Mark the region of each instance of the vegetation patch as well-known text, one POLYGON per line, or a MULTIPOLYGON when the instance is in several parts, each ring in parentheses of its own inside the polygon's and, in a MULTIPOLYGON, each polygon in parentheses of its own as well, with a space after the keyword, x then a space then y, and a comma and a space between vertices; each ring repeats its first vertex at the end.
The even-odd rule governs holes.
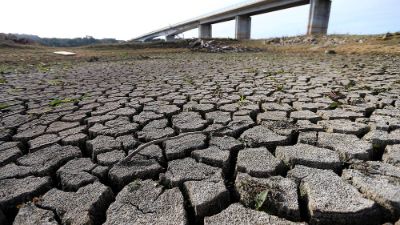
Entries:
POLYGON ((6 103, 0 103, 0 110, 3 110, 8 108, 10 106, 6 103))
POLYGON ((6 84, 7 82, 8 81, 4 78, 0 77, 0 84, 6 84))
POLYGON ((56 107, 62 104, 69 103, 74 103, 79 101, 81 99, 71 98, 67 98, 63 99, 53 99, 49 104, 50 106, 55 107, 56 107))

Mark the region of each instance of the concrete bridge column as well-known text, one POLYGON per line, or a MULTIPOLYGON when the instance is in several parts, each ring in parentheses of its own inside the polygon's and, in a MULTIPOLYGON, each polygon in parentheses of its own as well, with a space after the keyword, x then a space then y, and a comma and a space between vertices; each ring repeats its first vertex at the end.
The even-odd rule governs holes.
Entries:
POLYGON ((212 38, 212 25, 210 24, 200 24, 198 28, 199 30, 199 38, 212 38))
POLYGON ((239 40, 248 39, 250 39, 251 33, 251 17, 249 16, 236 16, 235 38, 239 40))
POLYGON ((331 5, 331 0, 311 0, 310 2, 310 6, 309 21, 307 34, 309 35, 316 34, 327 34, 331 5))
POLYGON ((166 35, 166 40, 167 42, 171 42, 175 41, 175 35, 168 35, 167 37, 166 35))

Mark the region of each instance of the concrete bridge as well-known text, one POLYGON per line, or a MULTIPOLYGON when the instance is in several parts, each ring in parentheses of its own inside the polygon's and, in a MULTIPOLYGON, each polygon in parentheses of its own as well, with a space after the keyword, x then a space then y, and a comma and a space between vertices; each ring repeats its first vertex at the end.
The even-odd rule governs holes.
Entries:
POLYGON ((255 0, 221 10, 170 26, 146 34, 135 38, 134 41, 148 41, 161 36, 165 36, 167 41, 171 41, 174 40, 176 35, 193 29, 198 28, 199 32, 199 38, 212 38, 212 24, 233 20, 236 20, 235 33, 235 38, 241 40, 246 39, 250 39, 251 29, 251 16, 289 8, 303 5, 310 4, 310 10, 307 34, 327 34, 331 4, 331 0, 255 0))

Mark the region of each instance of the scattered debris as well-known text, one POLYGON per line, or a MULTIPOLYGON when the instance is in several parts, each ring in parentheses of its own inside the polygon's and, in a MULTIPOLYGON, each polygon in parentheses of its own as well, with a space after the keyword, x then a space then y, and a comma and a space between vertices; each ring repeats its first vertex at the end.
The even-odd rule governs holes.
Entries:
POLYGON ((239 46, 230 45, 226 42, 230 42, 229 41, 223 40, 205 40, 199 39, 194 41, 189 44, 189 48, 193 50, 194 51, 209 52, 214 53, 226 53, 231 52, 229 53, 244 52, 257 52, 261 51, 261 50, 257 48, 237 47, 239 46))
POLYGON ((64 51, 57 51, 52 53, 65 56, 72 56, 76 55, 76 53, 64 51))

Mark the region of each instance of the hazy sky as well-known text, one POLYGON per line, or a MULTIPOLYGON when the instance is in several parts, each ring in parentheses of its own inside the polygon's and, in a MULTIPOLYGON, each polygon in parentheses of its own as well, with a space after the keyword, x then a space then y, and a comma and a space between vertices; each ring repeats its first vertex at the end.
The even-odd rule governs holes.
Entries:
MULTIPOLYGON (((34 34, 44 37, 82 37, 88 35, 98 38, 115 38, 123 40, 128 40, 147 32, 229 6, 246 1, 245 0, 105 0, 0 0, 1 9, 0 14, 0 32, 7 33, 19 33, 34 34)), ((332 0, 331 20, 329 26, 329 33, 342 33, 361 34, 384 33, 390 31, 400 31, 400 0, 332 0)), ((304 34, 306 30, 308 17, 309 5, 302 6, 252 17, 252 38, 262 38, 291 35, 304 34)), ((213 25, 213 37, 234 37, 234 21, 227 22, 213 25)), ((184 33, 185 37, 197 37, 197 29, 184 33)))

